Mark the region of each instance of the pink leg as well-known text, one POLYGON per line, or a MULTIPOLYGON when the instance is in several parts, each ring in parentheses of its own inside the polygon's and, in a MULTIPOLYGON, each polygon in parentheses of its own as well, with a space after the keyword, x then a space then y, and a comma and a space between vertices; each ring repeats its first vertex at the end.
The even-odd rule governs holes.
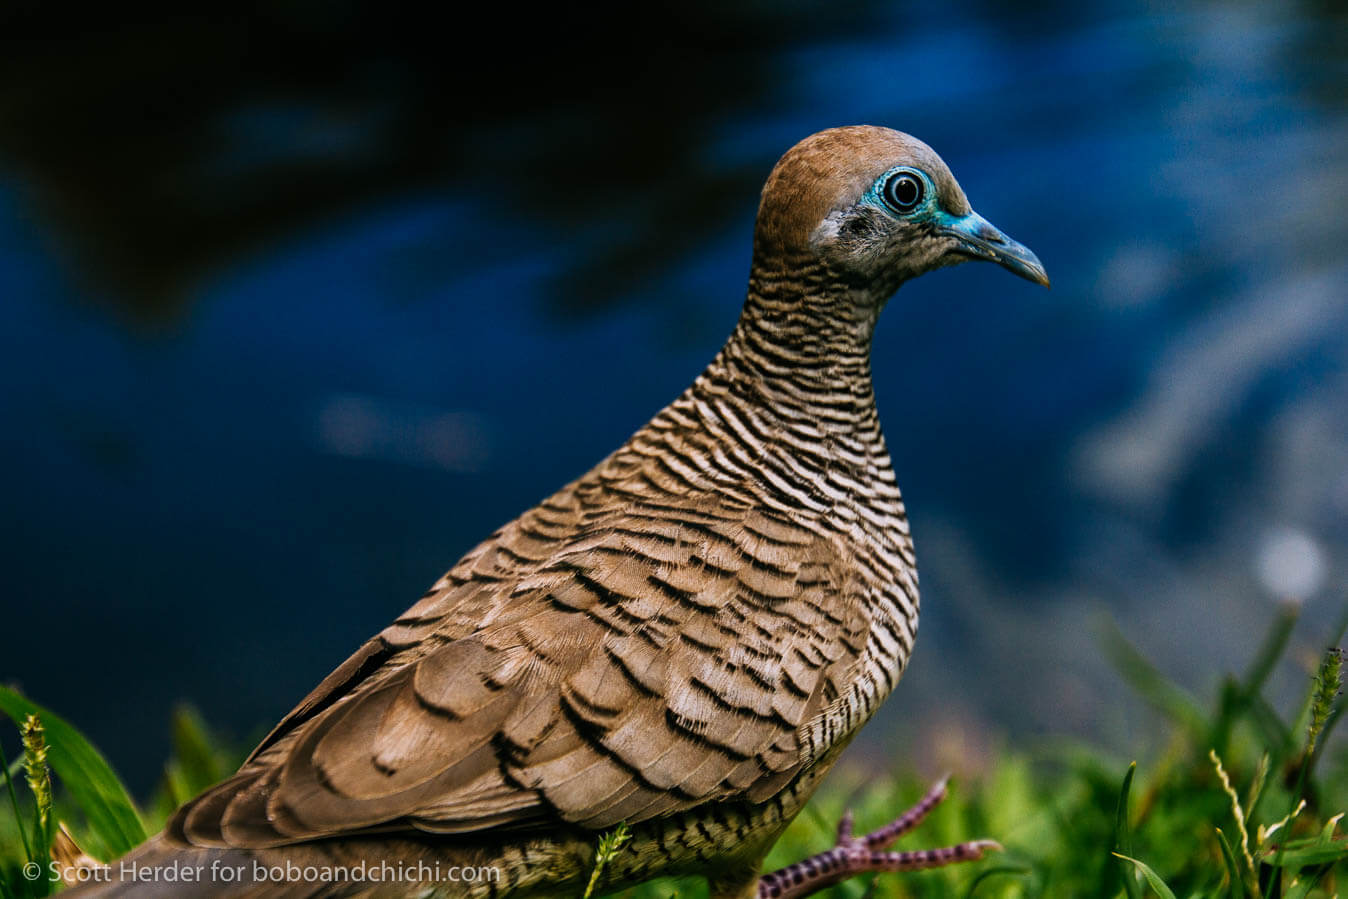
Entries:
POLYGON ((850 810, 844 814, 838 825, 837 840, 834 848, 759 877, 757 899, 798 899, 861 873, 874 871, 889 872, 918 870, 980 859, 986 851, 1000 851, 1002 847, 993 840, 977 840, 943 848, 897 852, 883 851, 901 835, 914 829, 946 797, 946 779, 942 778, 917 804, 883 827, 859 838, 852 835, 853 818, 850 810))

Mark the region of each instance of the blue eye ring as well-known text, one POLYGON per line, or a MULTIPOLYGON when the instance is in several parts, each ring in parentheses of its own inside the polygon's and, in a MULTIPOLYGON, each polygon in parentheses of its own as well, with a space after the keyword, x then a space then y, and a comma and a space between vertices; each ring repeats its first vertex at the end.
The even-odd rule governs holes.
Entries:
POLYGON ((923 202, 926 191, 924 179, 915 171, 908 169, 899 169, 887 176, 880 192, 884 202, 890 209, 899 214, 909 214, 918 208, 923 202))

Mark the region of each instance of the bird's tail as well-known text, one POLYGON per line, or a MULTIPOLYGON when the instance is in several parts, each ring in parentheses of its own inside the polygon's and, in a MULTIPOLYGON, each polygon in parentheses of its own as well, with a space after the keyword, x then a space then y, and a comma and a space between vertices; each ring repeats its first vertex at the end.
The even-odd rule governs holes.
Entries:
POLYGON ((185 846, 160 834, 122 858, 105 865, 88 866, 82 861, 67 882, 75 884, 69 894, 84 899, 122 897, 168 897, 188 899, 248 899, 278 897, 290 899, 418 894, 464 896, 490 895, 499 892, 503 876, 518 887, 521 874, 494 841, 468 841, 455 837, 377 834, 267 848, 205 848, 185 846))
POLYGON ((67 882, 74 882, 74 888, 63 894, 82 899, 111 899, 123 897, 157 897, 189 899, 242 899, 246 897, 277 896, 296 897, 317 895, 316 884, 295 883, 262 862, 254 851, 243 849, 211 849, 175 846, 158 835, 120 859, 101 866, 85 867, 64 872, 67 882))

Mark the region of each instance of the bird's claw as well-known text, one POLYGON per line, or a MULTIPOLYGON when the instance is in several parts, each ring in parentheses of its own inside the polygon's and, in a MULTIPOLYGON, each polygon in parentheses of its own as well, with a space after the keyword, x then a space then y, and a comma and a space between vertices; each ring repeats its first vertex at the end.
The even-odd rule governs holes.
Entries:
POLYGON ((894 852, 884 850, 902 835, 916 828, 946 796, 948 778, 942 778, 914 805, 885 826, 859 837, 853 835, 853 814, 848 809, 838 821, 836 847, 759 877, 757 899, 798 899, 861 873, 872 872, 920 870, 980 859, 986 852, 1001 851, 1003 847, 994 840, 976 840, 942 848, 894 852))

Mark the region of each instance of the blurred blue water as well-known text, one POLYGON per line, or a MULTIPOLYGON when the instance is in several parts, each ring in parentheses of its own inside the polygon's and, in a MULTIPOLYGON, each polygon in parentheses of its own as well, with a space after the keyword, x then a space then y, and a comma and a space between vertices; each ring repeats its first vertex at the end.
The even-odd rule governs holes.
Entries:
MULTIPOLYGON (((914 132, 944 155, 978 211, 1041 255, 1055 283, 1047 293, 986 265, 943 271, 906 286, 888 307, 875 344, 877 397, 917 539, 924 595, 922 635, 911 670, 866 745, 903 745, 920 754, 978 754, 977 729, 1126 735, 1141 719, 1104 697, 1120 689, 1098 658, 1094 623, 1105 609, 1162 664, 1195 684, 1246 657, 1278 591, 1306 599, 1311 620, 1334 618, 1348 542, 1348 226, 1348 133, 1343 20, 1312 6, 1189 3, 1167 9, 1129 4, 1007 13, 957 4, 939 18, 882 13, 864 30, 785 47, 774 60, 772 89, 711 122, 690 169, 647 172, 645 189, 576 218, 530 218, 471 177, 410 194, 382 196, 236 258, 194 286, 182 320, 150 329, 109 311, 41 217, 22 175, 0 173, 0 459, 7 513, 0 520, 7 599, 0 673, 83 726, 142 790, 165 755, 167 709, 182 698, 240 737, 275 720, 346 654, 408 604, 478 538, 587 468, 680 391, 720 347, 741 302, 758 184, 782 150, 814 129, 860 121, 914 132), (558 314, 557 293, 579 296, 615 241, 662 262, 609 305, 558 314), (737 194, 664 259, 661 197, 734 182, 737 194)), ((218 177, 273 156, 363 152, 360 124, 314 131, 309 110, 274 105, 230 120, 218 177)), ((493 147, 529 133, 535 165, 548 164, 547 120, 464 131, 465 146, 493 147)))

